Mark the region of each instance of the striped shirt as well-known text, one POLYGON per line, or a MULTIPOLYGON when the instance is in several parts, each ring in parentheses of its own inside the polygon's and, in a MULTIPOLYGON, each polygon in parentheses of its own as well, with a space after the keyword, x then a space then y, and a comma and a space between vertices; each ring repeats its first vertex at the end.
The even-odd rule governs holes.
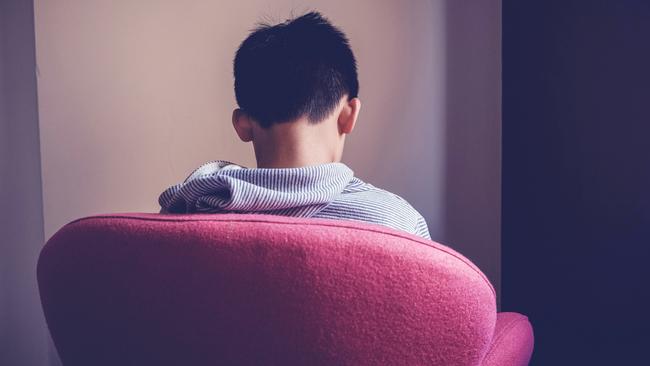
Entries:
POLYGON ((252 213, 361 221, 383 225, 430 239, 428 228, 425 220, 409 203, 399 196, 371 185, 354 176, 353 171, 343 163, 333 163, 295 168, 245 168, 229 162, 220 160, 207 163, 199 167, 182 183, 170 187, 159 196, 160 213, 252 213))

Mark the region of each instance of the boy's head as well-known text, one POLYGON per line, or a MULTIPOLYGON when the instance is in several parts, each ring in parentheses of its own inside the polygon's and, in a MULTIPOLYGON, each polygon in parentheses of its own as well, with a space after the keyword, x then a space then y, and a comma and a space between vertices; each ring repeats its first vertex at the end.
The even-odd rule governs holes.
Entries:
MULTIPOLYGON (((359 112, 360 103, 358 99, 359 88, 355 58, 345 35, 317 12, 311 12, 297 18, 275 25, 261 24, 241 43, 234 60, 235 94, 239 108, 233 112, 233 124, 243 141, 253 141, 259 164, 261 153, 270 154, 286 145, 300 143, 300 137, 283 135, 299 135, 308 140, 314 131, 322 135, 321 144, 313 149, 341 150, 333 159, 339 161, 345 133, 351 132, 359 112), (332 133, 326 133, 333 128, 337 131, 338 138, 332 133)), ((287 146, 295 152, 296 146, 287 146)), ((312 146, 318 141, 309 141, 312 146)))

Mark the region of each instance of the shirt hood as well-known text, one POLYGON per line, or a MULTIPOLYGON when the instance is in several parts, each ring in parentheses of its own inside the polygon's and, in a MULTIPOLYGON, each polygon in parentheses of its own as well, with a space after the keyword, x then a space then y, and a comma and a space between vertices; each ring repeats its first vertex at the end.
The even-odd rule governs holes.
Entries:
POLYGON ((309 217, 321 210, 341 195, 346 187, 355 181, 353 171, 342 163, 333 163, 295 168, 247 168, 225 161, 218 160, 204 164, 193 172, 183 183, 170 187, 159 196, 159 202, 161 206, 161 213, 214 213, 237 212, 262 213, 309 217))

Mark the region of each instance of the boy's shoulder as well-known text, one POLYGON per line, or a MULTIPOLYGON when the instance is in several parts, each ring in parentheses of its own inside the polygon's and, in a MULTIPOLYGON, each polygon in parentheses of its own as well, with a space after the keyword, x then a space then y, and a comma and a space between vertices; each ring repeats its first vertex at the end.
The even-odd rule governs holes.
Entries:
POLYGON ((415 211, 415 209, 402 197, 390 191, 377 187, 358 178, 355 176, 342 193, 345 194, 352 194, 367 193, 367 196, 373 199, 380 200, 386 200, 394 204, 407 207, 415 211))
POLYGON ((364 215, 367 220, 379 223, 389 223, 390 225, 426 238, 430 238, 426 221, 423 217, 407 200, 396 194, 387 190, 377 187, 358 178, 355 176, 342 193, 339 199, 335 201, 333 209, 340 205, 346 205, 355 208, 360 215, 364 215))

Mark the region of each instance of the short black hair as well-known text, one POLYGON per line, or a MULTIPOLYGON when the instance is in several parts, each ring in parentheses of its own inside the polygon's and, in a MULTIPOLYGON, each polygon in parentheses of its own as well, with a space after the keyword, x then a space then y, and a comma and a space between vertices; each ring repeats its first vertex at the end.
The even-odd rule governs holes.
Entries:
POLYGON ((234 58, 235 95, 239 107, 265 128, 277 123, 293 121, 304 116, 312 123, 318 123, 330 115, 342 97, 346 94, 349 100, 358 96, 359 89, 356 61, 345 34, 317 12, 311 12, 276 25, 260 24, 241 44, 234 58))

